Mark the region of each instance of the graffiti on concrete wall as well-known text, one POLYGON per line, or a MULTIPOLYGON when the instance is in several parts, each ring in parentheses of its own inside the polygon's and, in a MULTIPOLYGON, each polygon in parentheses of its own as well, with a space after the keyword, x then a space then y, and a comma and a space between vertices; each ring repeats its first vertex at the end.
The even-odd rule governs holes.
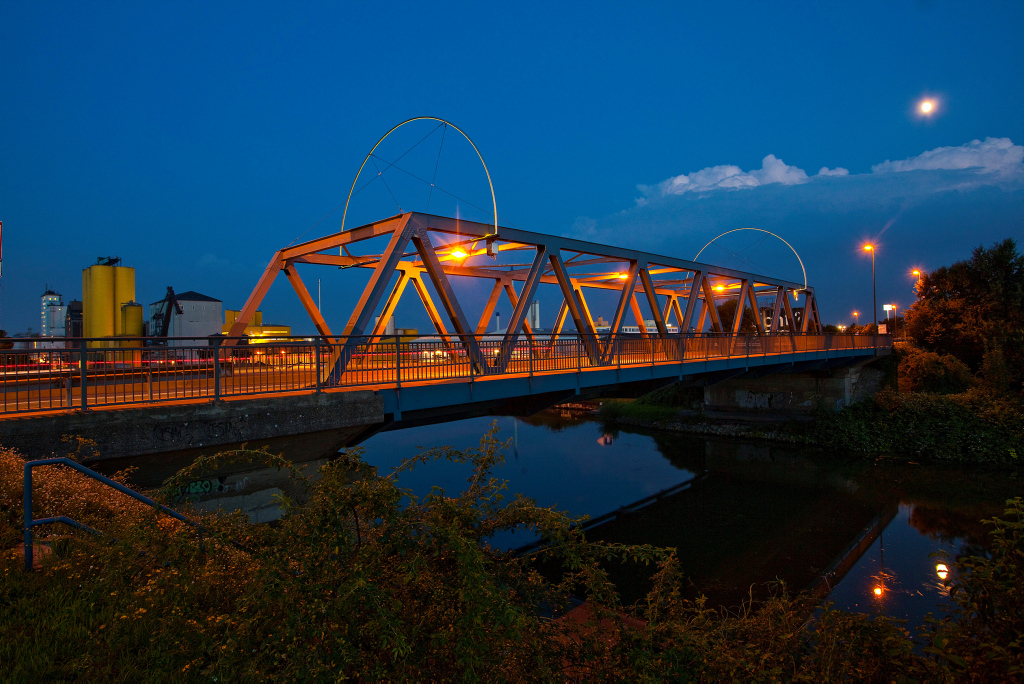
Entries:
POLYGON ((222 477, 194 480, 178 487, 177 501, 187 499, 198 501, 201 496, 219 493, 240 492, 245 490, 249 484, 249 478, 245 477, 232 483, 226 483, 226 477, 222 477))
POLYGON ((738 406, 745 409, 768 410, 779 410, 784 408, 789 404, 786 392, 753 392, 745 390, 736 390, 736 401, 738 406))

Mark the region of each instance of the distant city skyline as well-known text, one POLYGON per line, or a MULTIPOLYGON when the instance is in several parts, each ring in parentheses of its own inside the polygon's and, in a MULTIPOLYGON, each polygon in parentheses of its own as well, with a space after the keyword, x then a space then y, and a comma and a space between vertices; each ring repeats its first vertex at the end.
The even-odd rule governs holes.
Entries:
MULTIPOLYGON (((418 114, 441 116, 465 129, 481 150, 494 182, 500 223, 690 258, 718 233, 747 225, 772 231, 790 241, 803 257, 825 322, 847 323, 870 308, 870 264, 859 251, 863 240, 877 241, 879 319, 883 302, 913 303, 911 268, 931 269, 968 257, 973 247, 1024 234, 1024 7, 1019 4, 867 3, 851 8, 810 4, 706 6, 644 5, 386 6, 108 3, 87 6, 6 3, 0 10, 5 33, 0 74, 0 204, 5 260, 0 286, 0 326, 12 334, 40 327, 39 298, 48 285, 68 301, 81 298, 81 271, 102 255, 117 255, 136 270, 139 301, 157 301, 169 286, 221 299, 225 309, 239 309, 276 248, 338 230, 342 204, 359 164, 374 142, 394 124, 418 114)), ((438 179, 477 192, 483 172, 456 140, 429 139, 418 162, 428 175, 433 155, 443 146, 438 179)), ((263 303, 264 316, 303 335, 314 329, 288 286, 278 284, 263 303)), ((321 274, 325 317, 339 325, 354 303, 353 279, 336 272, 321 274)), ((359 195, 348 226, 397 211, 384 190, 359 195)), ((413 301, 398 308, 399 327, 427 326, 425 316, 413 301)), ((431 210, 473 212, 469 205, 433 194, 431 210)), ((381 153, 398 156, 427 126, 381 153)), ((542 300, 542 324, 555 312, 542 300)))

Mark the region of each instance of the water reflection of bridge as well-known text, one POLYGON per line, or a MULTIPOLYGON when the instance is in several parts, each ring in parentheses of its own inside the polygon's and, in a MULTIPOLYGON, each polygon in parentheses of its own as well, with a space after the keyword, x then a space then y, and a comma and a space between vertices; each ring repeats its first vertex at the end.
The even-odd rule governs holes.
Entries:
MULTIPOLYGON (((896 505, 880 504, 860 496, 848 480, 780 447, 759 447, 748 443, 684 438, 688 471, 703 466, 703 474, 680 486, 681 491, 664 493, 615 512, 587 529, 589 539, 626 543, 643 543, 676 548, 684 574, 694 583, 695 590, 708 596, 711 605, 736 605, 753 591, 757 595, 765 591, 765 581, 782 579, 791 591, 809 590, 823 596, 850 571, 896 514, 896 505)), ((631 566, 614 566, 609 570, 628 601, 644 595, 651 571, 631 566)), ((662 443, 666 456, 684 451, 662 443)))

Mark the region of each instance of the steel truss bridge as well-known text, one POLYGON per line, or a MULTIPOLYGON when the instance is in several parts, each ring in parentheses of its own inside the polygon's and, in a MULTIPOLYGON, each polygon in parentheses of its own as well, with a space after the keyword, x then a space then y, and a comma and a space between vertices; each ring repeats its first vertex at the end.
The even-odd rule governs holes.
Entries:
POLYGON ((407 213, 276 251, 227 336, 202 339, 68 340, 69 349, 0 350, 3 417, 30 412, 219 400, 263 394, 289 394, 371 389, 384 395, 385 410, 397 421, 420 418, 483 402, 534 397, 543 403, 593 389, 648 381, 656 384, 689 378, 702 385, 730 377, 846 366, 888 351, 889 337, 823 334, 813 288, 794 282, 681 259, 504 227, 495 234, 494 226, 420 213, 407 213), (281 339, 258 344, 242 335, 272 284, 283 272, 319 333, 316 337, 281 339), (299 275, 298 265, 320 265, 368 271, 369 278, 342 329, 333 332, 299 275), (435 334, 412 341, 387 334, 387 324, 410 283, 432 322, 435 334), (556 286, 562 303, 550 331, 532 330, 526 313, 542 287, 556 286), (482 279, 490 285, 490 293, 474 325, 452 287, 482 279), (617 302, 608 326, 596 326, 590 304, 603 295, 617 302), (506 331, 488 333, 497 304, 504 294, 513 309, 506 331), (719 306, 736 301, 733 319, 722 321, 719 306), (623 332, 628 313, 633 317, 636 332, 623 332), (569 319, 575 331, 565 332, 569 319))

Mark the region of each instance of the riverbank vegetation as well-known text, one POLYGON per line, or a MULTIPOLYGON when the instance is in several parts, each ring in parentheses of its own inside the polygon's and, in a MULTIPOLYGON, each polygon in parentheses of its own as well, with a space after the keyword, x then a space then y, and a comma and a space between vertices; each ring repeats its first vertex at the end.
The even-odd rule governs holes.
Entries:
POLYGON ((605 402, 600 411, 602 420, 640 426, 771 439, 842 449, 875 457, 968 462, 1020 466, 1024 452, 1024 260, 1011 238, 986 249, 978 247, 969 259, 922 275, 917 287, 918 299, 906 313, 907 339, 895 346, 891 355, 875 363, 884 370, 883 389, 876 395, 837 412, 821 408, 812 424, 782 423, 768 427, 727 425, 702 419, 697 400, 681 388, 665 388, 633 402, 605 402))
MULTIPOLYGON (((917 649, 906 627, 888 618, 837 611, 778 586, 770 597, 726 611, 685 597, 678 564, 672 550, 589 542, 566 515, 508 493, 493 471, 504 458, 494 430, 474 450, 429 449, 386 476, 369 475, 357 449, 326 466, 302 503, 286 502, 286 516, 274 525, 249 525, 242 514, 190 514, 206 527, 202 534, 58 465, 39 469, 35 477, 34 515, 68 515, 105 532, 98 537, 61 529, 39 530, 39 570, 26 574, 19 553, 22 456, 0 449, 0 574, 0 659, 10 680, 249 680, 424 679, 720 681, 742 679, 837 680, 1020 680, 1024 674, 1024 610, 1019 589, 1024 583, 1024 501, 1010 501, 1004 519, 992 521, 991 558, 958 558, 948 581, 955 605, 950 617, 931 621, 917 635, 917 649), (437 458, 468 463, 473 470, 462 493, 437 490, 420 500, 398 486, 397 474, 437 458), (649 594, 637 604, 623 607, 602 565, 610 560, 647 563, 656 569, 649 594), (525 527, 540 531, 551 544, 521 558, 488 547, 491 533, 525 527), (554 580, 536 571, 540 561, 562 567, 554 580), (573 595, 586 598, 585 608, 567 612, 573 595)), ((201 461, 166 484, 163 495, 172 500, 182 481, 233 459, 290 468, 268 452, 242 450, 201 461)))

